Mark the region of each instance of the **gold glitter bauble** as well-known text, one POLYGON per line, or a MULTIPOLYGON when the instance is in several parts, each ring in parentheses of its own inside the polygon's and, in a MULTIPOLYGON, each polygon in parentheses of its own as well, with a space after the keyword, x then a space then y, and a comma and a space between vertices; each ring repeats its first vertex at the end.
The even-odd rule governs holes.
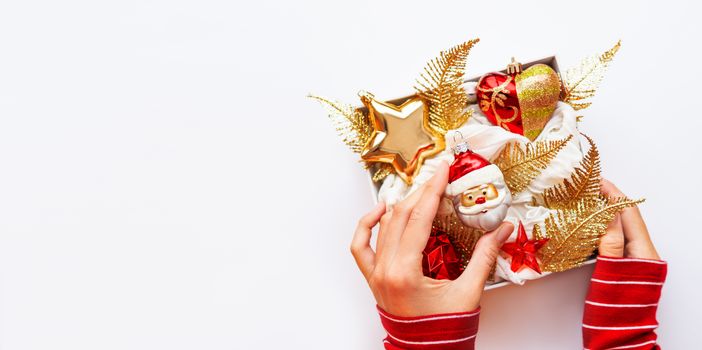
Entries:
POLYGON ((522 124, 524 136, 532 140, 536 139, 541 132, 555 110, 560 94, 560 81, 556 72, 549 66, 542 64, 536 64, 523 71, 515 76, 516 89, 522 114, 522 124))

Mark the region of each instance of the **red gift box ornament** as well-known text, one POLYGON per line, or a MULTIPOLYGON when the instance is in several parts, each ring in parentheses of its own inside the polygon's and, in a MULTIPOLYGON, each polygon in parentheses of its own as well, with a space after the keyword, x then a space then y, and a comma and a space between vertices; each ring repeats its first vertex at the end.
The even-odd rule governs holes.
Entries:
POLYGON ((496 72, 486 74, 481 77, 476 87, 476 93, 480 109, 492 123, 514 133, 522 135, 533 141, 541 132, 555 110, 560 94, 560 80, 556 72, 550 67, 544 64, 534 64, 522 72, 521 65, 512 58, 512 63, 508 65, 507 74, 496 72))
POLYGON ((433 226, 428 242, 423 252, 422 262, 423 274, 428 277, 441 280, 445 279, 454 280, 460 276, 464 269, 457 252, 447 233, 433 226))

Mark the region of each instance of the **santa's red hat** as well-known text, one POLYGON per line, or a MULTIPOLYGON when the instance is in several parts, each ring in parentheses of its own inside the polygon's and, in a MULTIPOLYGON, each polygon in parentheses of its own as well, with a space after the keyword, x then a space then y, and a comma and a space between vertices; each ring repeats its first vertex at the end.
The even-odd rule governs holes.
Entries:
POLYGON ((504 181, 503 174, 499 168, 480 155, 468 149, 467 143, 462 143, 454 147, 454 160, 449 169, 449 183, 446 189, 446 194, 450 196, 456 196, 473 187, 485 184, 504 181))

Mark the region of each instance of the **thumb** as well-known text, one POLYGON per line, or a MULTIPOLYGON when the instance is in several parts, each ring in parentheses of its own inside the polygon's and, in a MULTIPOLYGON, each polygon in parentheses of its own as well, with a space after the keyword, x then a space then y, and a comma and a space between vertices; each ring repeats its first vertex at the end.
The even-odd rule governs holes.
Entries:
POLYGON ((600 239, 598 250, 599 255, 611 257, 624 257, 625 239, 620 213, 617 213, 614 219, 610 223, 607 228, 604 235, 600 239))
POLYGON ((486 280, 491 272, 502 245, 514 230, 514 225, 508 222, 503 222, 498 228, 482 236, 477 243, 467 267, 457 281, 465 287, 471 289, 476 289, 482 291, 486 280))

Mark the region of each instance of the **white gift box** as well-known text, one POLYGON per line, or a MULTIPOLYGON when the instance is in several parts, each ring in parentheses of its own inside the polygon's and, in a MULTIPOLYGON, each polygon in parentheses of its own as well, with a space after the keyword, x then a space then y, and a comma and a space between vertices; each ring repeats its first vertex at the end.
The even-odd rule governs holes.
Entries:
MULTIPOLYGON (((546 64, 552 68, 560 75, 560 71, 557 62, 556 56, 551 56, 531 61, 522 64, 523 69, 526 69, 535 64, 546 64)), ((374 203, 377 203, 378 199, 378 194, 382 181, 374 182, 372 179, 374 169, 371 167, 368 172, 368 178, 374 203)), ((508 285, 513 283, 507 281, 501 281, 499 282, 487 283, 484 290, 490 290, 508 285)), ((409 95, 404 97, 391 100, 389 102, 398 105, 414 95, 409 95)), ((476 103, 476 99, 474 91, 468 91, 469 97, 469 103, 473 104, 476 103)), ((477 83, 482 75, 480 76, 476 76, 465 80, 464 83, 477 83)), ((582 266, 592 264, 596 261, 594 258, 583 263, 582 266)), ((499 72, 506 73, 506 69, 503 69, 499 72)), ((474 84, 470 84, 471 87, 474 84)))

